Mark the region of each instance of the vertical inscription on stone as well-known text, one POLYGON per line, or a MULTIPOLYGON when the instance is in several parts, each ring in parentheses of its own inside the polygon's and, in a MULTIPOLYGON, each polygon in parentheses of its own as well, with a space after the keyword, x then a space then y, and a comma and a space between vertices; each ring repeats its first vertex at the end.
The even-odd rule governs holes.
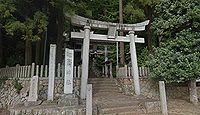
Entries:
POLYGON ((31 78, 30 85, 30 89, 29 94, 28 101, 37 101, 38 97, 38 76, 34 76, 31 78))
POLYGON ((73 61, 74 57, 74 51, 70 49, 66 48, 65 51, 65 72, 64 87, 64 93, 67 94, 72 94, 73 92, 73 70, 74 62, 73 64, 74 60, 73 61))
POLYGON ((55 66, 56 52, 56 45, 55 44, 51 44, 50 47, 49 62, 49 74, 48 89, 48 100, 52 100, 53 101, 54 86, 55 71, 55 66))

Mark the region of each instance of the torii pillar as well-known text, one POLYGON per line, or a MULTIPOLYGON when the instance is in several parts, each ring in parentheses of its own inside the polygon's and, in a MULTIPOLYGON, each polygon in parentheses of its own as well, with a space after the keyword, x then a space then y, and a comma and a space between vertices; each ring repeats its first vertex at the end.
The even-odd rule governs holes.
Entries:
POLYGON ((136 95, 140 95, 140 89, 139 76, 138 69, 137 58, 136 51, 135 38, 134 31, 130 31, 129 33, 130 45, 131 61, 132 67, 131 71, 133 76, 134 81, 134 85, 135 93, 136 95))
POLYGON ((90 38, 90 28, 91 30, 90 26, 87 26, 87 24, 84 28, 84 35, 83 46, 83 50, 82 65, 82 69, 81 74, 82 72, 81 76, 82 74, 81 79, 81 90, 80 95, 81 99, 86 99, 86 90, 88 78, 88 74, 89 60, 89 54, 90 38))

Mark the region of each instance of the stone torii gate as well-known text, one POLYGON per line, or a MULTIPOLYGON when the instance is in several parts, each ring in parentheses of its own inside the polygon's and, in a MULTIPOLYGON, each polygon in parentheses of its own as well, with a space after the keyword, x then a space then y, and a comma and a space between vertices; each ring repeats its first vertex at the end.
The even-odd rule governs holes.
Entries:
POLYGON ((90 39, 91 41, 112 43, 119 42, 129 42, 130 44, 131 61, 133 70, 131 71, 133 76, 134 82, 135 93, 136 95, 140 95, 140 88, 139 79, 138 68, 136 52, 136 48, 135 43, 144 43, 144 38, 140 38, 135 35, 134 36, 135 31, 143 31, 145 30, 145 26, 148 25, 149 21, 149 20, 140 23, 134 24, 123 24, 107 22, 99 21, 90 19, 75 15, 76 16, 73 16, 65 15, 70 18, 72 24, 77 26, 84 27, 84 31, 80 32, 71 32, 71 38, 76 39, 83 39, 83 56, 82 63, 81 90, 81 94, 80 92, 81 99, 85 99, 86 97, 86 88, 88 80, 88 76, 89 58, 89 51, 90 39), (94 33, 90 31, 91 29, 92 28, 96 29, 94 28, 104 29, 108 30, 108 35, 96 34, 92 34, 94 33), (129 35, 125 36, 117 36, 115 35, 116 31, 128 31, 129 33, 129 35))

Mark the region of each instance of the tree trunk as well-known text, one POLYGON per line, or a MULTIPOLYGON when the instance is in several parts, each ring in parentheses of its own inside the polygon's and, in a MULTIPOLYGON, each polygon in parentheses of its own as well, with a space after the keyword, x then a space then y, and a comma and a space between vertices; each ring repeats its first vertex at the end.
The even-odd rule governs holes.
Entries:
POLYGON ((57 53, 56 57, 57 63, 62 63, 63 59, 63 50, 64 40, 63 36, 64 26, 64 18, 62 14, 64 12, 58 12, 57 15, 57 26, 58 26, 57 30, 58 28, 57 33, 57 42, 56 40, 57 48, 57 53))
POLYGON ((197 91, 196 84, 196 80, 190 80, 188 86, 189 84, 189 90, 190 98, 190 102, 191 102, 195 105, 197 105, 198 101, 197 91))
POLYGON ((147 30, 146 28, 147 34, 147 46, 148 50, 150 50, 151 52, 152 48, 152 34, 151 25, 153 18, 153 14, 154 6, 152 6, 146 5, 145 8, 145 14, 148 20, 150 20, 149 24, 147 26, 147 30))
POLYGON ((152 21, 150 19, 149 25, 147 27, 147 36, 148 50, 151 51, 152 49, 152 33, 150 27, 151 29, 151 23, 152 21))
POLYGON ((26 39, 25 42, 25 65, 30 65, 32 62, 32 44, 30 40, 26 39))
POLYGON ((41 46, 40 48, 41 41, 37 41, 36 44, 35 58, 35 62, 36 64, 40 64, 40 56, 41 46))
MULTIPOLYGON (((124 50, 125 52, 124 47, 124 43, 122 42, 120 42, 120 64, 124 65, 125 63, 125 55, 124 50)), ((122 0, 119 0, 119 21, 122 25, 123 23, 123 5, 122 0)), ((123 32, 118 33, 121 35, 119 36, 123 36, 123 32)))
POLYGON ((2 62, 3 59, 3 48, 2 44, 3 46, 2 42, 2 38, 1 27, 0 28, 0 68, 2 65, 3 60, 2 62))

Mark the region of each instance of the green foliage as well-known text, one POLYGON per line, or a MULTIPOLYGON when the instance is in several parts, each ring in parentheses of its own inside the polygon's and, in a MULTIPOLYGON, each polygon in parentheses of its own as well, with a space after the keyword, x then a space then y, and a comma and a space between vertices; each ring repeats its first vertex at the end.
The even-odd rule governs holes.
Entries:
POLYGON ((13 21, 8 23, 4 26, 9 35, 14 35, 14 33, 19 32, 23 33, 22 34, 22 39, 29 39, 33 41, 35 41, 40 40, 40 36, 42 33, 43 32, 47 30, 47 24, 48 24, 46 15, 43 13, 39 11, 38 11, 34 13, 33 17, 31 17, 27 18, 24 22, 18 21, 19 20, 13 21))
POLYGON ((13 82, 14 87, 16 90, 18 94, 19 94, 21 90, 23 87, 21 83, 20 84, 18 79, 15 79, 13 82))
POLYGON ((12 17, 13 17, 12 13, 16 11, 16 10, 13 0, 1 0, 0 3, 0 24, 4 23, 8 20, 12 17), (7 20, 5 20, 6 18, 7 20))
POLYGON ((124 17, 125 21, 129 23, 132 23, 141 21, 145 19, 145 17, 144 10, 135 6, 134 7, 131 3, 127 3, 129 4, 125 5, 124 10, 124 15, 125 13, 124 17))
POLYGON ((167 1, 163 1, 158 5, 157 5, 155 9, 156 11, 155 19, 153 23, 153 27, 155 35, 160 37, 161 38, 166 39, 170 38, 174 38, 176 35, 178 33, 185 29, 185 30, 188 29, 192 30, 194 32, 199 32, 200 24, 200 2, 197 0, 181 0, 177 1, 171 0, 165 0, 167 1))
POLYGON ((153 6, 159 3, 161 1, 159 0, 137 0, 141 3, 143 4, 141 5, 146 5, 153 6))
POLYGON ((46 15, 41 11, 38 9, 39 10, 35 10, 35 6, 33 7, 27 8, 25 11, 23 4, 24 4, 28 5, 26 7, 31 4, 31 3, 23 1, 24 0, 19 1, 7 0, 4 0, 0 1, 0 23, 5 29, 9 35, 15 35, 16 33, 20 33, 23 39, 29 39, 33 41, 39 40, 42 33, 43 32, 47 30, 47 23, 48 25, 47 19, 48 19, 46 15))
POLYGON ((148 60, 149 52, 147 48, 141 48, 143 49, 139 49, 138 53, 137 51, 138 56, 137 60, 138 62, 138 66, 142 67, 140 66, 146 66, 147 65, 146 62, 148 60))
POLYGON ((167 83, 178 82, 182 82, 194 79, 200 77, 200 39, 199 41, 200 35, 199 29, 200 27, 200 4, 198 0, 181 0, 177 1, 169 0, 165 0, 167 1, 162 1, 157 5, 155 9, 156 13, 153 25, 154 32, 154 36, 161 39, 161 47, 155 48, 153 54, 151 54, 149 59, 148 64, 150 68, 151 76, 153 79, 166 81, 167 83))
POLYGON ((192 38, 187 37, 183 39, 184 38, 177 37, 177 38, 173 40, 168 40, 165 44, 164 42, 160 48, 154 48, 155 52, 151 55, 149 59, 148 64, 150 68, 150 75, 153 79, 162 80, 166 81, 167 83, 176 82, 182 82, 186 81, 200 77, 200 45, 199 47, 200 42, 199 40, 192 38))

